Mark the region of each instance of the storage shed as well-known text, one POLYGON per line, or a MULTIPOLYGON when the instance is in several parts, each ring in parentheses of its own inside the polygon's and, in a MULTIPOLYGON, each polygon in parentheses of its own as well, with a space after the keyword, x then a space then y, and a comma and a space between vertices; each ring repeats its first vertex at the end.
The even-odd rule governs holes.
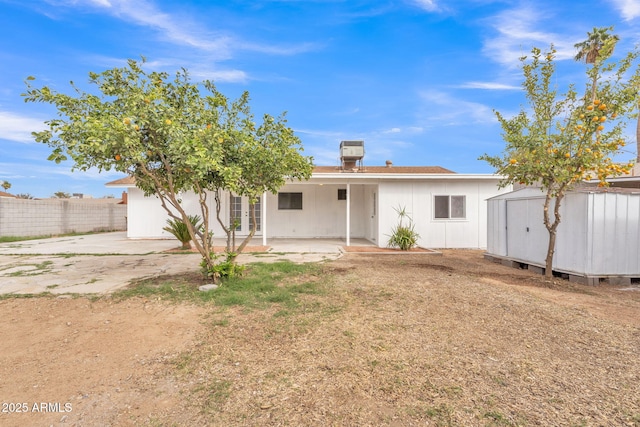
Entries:
MULTIPOLYGON (((640 277, 640 189, 586 187, 569 192, 563 200, 560 211, 562 221, 557 228, 556 250, 553 263, 554 272, 568 275, 570 280, 593 284, 605 279, 613 283, 629 283, 638 281, 640 277)), ((543 222, 543 210, 545 195, 540 189, 528 187, 488 199, 488 221, 487 258, 497 259, 523 267, 544 271, 548 242, 548 232, 543 222)))

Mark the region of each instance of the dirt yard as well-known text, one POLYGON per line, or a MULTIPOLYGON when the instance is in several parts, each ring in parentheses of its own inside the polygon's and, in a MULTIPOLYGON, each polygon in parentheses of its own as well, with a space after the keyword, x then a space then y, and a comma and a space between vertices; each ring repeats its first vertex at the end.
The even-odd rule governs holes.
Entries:
POLYGON ((342 259, 324 264, 322 276, 303 279, 326 281, 326 294, 301 296, 299 309, 288 312, 277 305, 264 310, 228 309, 135 297, 119 302, 109 298, 44 297, 0 300, 0 426, 181 426, 312 425, 345 426, 640 426, 640 287, 582 286, 563 281, 548 284, 540 276, 485 261, 480 251, 445 251, 442 256, 424 255, 346 254, 342 259))

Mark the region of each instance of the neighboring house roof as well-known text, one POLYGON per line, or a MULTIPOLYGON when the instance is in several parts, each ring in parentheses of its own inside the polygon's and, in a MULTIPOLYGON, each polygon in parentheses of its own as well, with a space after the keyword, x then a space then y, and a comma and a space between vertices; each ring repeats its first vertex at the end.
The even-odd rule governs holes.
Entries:
POLYGON ((109 182, 105 185, 109 187, 134 187, 135 185, 135 178, 131 176, 130 176, 109 182))
POLYGON ((12 198, 16 198, 16 196, 6 192, 0 191, 0 197, 12 198))

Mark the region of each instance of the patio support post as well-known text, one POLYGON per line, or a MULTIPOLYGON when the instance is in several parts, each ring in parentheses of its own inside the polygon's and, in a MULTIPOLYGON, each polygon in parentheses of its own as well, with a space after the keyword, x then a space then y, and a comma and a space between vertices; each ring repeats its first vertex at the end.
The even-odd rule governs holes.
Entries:
POLYGON ((350 183, 347 183, 346 194, 346 246, 350 246, 350 183))
POLYGON ((267 219, 266 221, 267 211, 266 207, 267 201, 267 194, 265 191, 262 196, 261 216, 261 220, 262 224, 261 223, 262 237, 262 244, 263 246, 267 246, 267 219))

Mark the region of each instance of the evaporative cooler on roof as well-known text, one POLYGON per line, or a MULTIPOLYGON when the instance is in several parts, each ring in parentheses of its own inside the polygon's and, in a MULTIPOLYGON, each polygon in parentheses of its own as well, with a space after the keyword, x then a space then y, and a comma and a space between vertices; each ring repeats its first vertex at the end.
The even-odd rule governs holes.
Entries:
POLYGON ((341 165, 343 170, 356 170, 362 167, 362 160, 364 156, 364 141, 341 141, 340 146, 340 153, 341 165))

